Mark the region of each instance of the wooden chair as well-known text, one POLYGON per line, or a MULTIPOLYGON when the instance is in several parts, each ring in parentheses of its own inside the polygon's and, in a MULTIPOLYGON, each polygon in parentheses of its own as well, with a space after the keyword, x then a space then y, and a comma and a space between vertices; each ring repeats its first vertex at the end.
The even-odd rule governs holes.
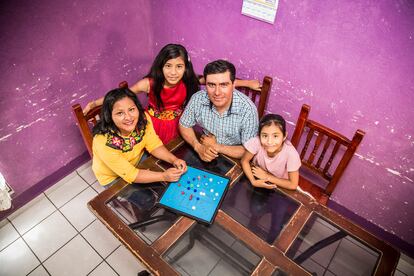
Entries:
POLYGON ((326 186, 322 187, 314 183, 303 177, 302 172, 300 177, 299 184, 300 188, 308 192, 320 203, 326 205, 339 180, 344 172, 366 132, 358 129, 351 140, 339 133, 319 123, 309 119, 310 105, 303 104, 291 141, 298 151, 302 161, 302 166, 313 174, 321 177, 328 182, 326 186), (300 143, 303 132, 307 132, 306 139, 300 143), (337 164, 335 169, 331 168, 333 164, 337 164))
POLYGON ((82 106, 81 108, 80 104, 76 104, 72 106, 72 110, 75 117, 75 119, 77 123, 85 145, 91 158, 92 158, 93 155, 92 150, 92 142, 93 138, 91 130, 94 125, 96 125, 96 124, 99 119, 99 115, 101 111, 101 106, 97 106, 92 109, 85 115, 83 113, 82 106))
POLYGON ((237 91, 238 90, 242 92, 246 95, 250 97, 252 100, 257 106, 258 111, 259 119, 263 116, 266 105, 269 92, 271 90, 272 82, 273 81, 271 77, 267 76, 266 75, 263 79, 262 83, 262 87, 260 91, 253 90, 247 87, 237 87, 237 91))

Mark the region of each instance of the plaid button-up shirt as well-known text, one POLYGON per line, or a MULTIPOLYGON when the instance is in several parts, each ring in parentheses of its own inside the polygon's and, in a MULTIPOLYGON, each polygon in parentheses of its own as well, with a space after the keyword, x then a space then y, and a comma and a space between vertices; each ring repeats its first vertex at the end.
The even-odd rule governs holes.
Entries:
POLYGON ((216 110, 215 106, 211 104, 206 91, 202 90, 194 94, 191 98, 180 119, 180 124, 184 127, 189 128, 198 125, 203 129, 204 133, 210 133, 214 134, 219 144, 230 145, 240 145, 246 142, 251 138, 257 136, 258 126, 258 116, 257 109, 253 102, 244 94, 236 90, 233 91, 233 96, 230 108, 225 113, 221 114, 216 110))

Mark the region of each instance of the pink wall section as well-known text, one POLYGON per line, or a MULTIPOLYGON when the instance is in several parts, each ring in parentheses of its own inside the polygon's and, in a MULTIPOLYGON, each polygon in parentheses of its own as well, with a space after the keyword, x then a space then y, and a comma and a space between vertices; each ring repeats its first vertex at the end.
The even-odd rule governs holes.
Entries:
POLYGON ((241 15, 242 1, 213 1, 151 1, 152 11, 157 20, 153 20, 154 42, 160 45, 173 41, 184 44, 189 50, 196 69, 200 72, 207 62, 220 58, 225 58, 233 62, 238 70, 238 76, 244 78, 261 78, 265 75, 272 76, 274 82, 266 112, 280 113, 289 121, 291 133, 302 103, 307 103, 312 106, 311 117, 351 137, 356 129, 361 128, 367 133, 359 149, 333 195, 333 201, 411 244, 414 243, 413 223, 414 171, 413 163, 414 129, 412 121, 414 117, 414 5, 412 1, 291 1, 280 1, 274 25, 269 24, 241 15))
POLYGON ((14 189, 17 197, 84 154, 85 149, 72 117, 70 106, 77 102, 83 104, 98 97, 117 85, 120 80, 135 81, 146 73, 156 52, 166 43, 177 42, 187 46, 197 71, 201 72, 207 62, 223 57, 233 62, 241 78, 261 78, 265 75, 272 76, 274 82, 266 112, 280 113, 287 119, 291 133, 302 103, 312 105, 311 117, 349 136, 359 127, 368 133, 333 196, 335 202, 412 245, 414 241, 413 225, 414 169, 413 165, 414 129, 412 121, 414 117, 414 1, 342 1, 280 0, 275 24, 269 24, 241 15, 242 1, 169 1, 165 0, 111 1, 2 1, 0 9, 0 68, 2 84, 0 94, 0 170, 14 189))
POLYGON ((150 27, 151 15, 148 1, 61 1, 2 1, 0 11, 1 40, 0 45, 0 68, 2 83, 0 97, 0 113, 2 119, 0 123, 0 170, 14 189, 17 196, 70 162, 84 152, 85 148, 72 116, 71 105, 75 103, 85 104, 117 86, 118 82, 125 79, 132 82, 147 71, 153 55, 152 36, 150 27))

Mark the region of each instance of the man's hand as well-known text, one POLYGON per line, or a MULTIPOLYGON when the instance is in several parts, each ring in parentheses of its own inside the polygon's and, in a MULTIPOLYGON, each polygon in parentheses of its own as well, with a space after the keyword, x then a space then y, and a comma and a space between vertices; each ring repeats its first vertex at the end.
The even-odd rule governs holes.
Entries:
POLYGON ((206 162, 210 162, 216 158, 218 157, 218 153, 214 148, 214 147, 201 144, 197 144, 194 149, 198 154, 201 159, 206 162))
POLYGON ((217 143, 216 138, 213 134, 209 133, 211 134, 203 134, 200 139, 201 144, 208 146, 213 146, 214 148, 217 143))
POLYGON ((170 168, 168 169, 162 173, 163 182, 164 181, 171 182, 175 182, 179 180, 179 179, 183 173, 183 171, 179 169, 175 168, 170 168))
POLYGON ((259 167, 255 166, 252 166, 252 172, 254 176, 258 179, 268 181, 269 175, 269 173, 259 167))

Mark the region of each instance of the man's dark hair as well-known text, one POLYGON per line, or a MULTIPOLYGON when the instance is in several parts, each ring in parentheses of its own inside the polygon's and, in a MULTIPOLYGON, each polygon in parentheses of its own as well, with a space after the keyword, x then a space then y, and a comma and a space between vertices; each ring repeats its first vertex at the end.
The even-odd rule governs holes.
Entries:
POLYGON ((203 75, 205 80, 206 80, 207 75, 216 74, 221 73, 230 72, 230 78, 232 82, 233 83, 234 83, 236 72, 235 66, 231 63, 225 60, 217 60, 207 64, 204 69, 203 75))

